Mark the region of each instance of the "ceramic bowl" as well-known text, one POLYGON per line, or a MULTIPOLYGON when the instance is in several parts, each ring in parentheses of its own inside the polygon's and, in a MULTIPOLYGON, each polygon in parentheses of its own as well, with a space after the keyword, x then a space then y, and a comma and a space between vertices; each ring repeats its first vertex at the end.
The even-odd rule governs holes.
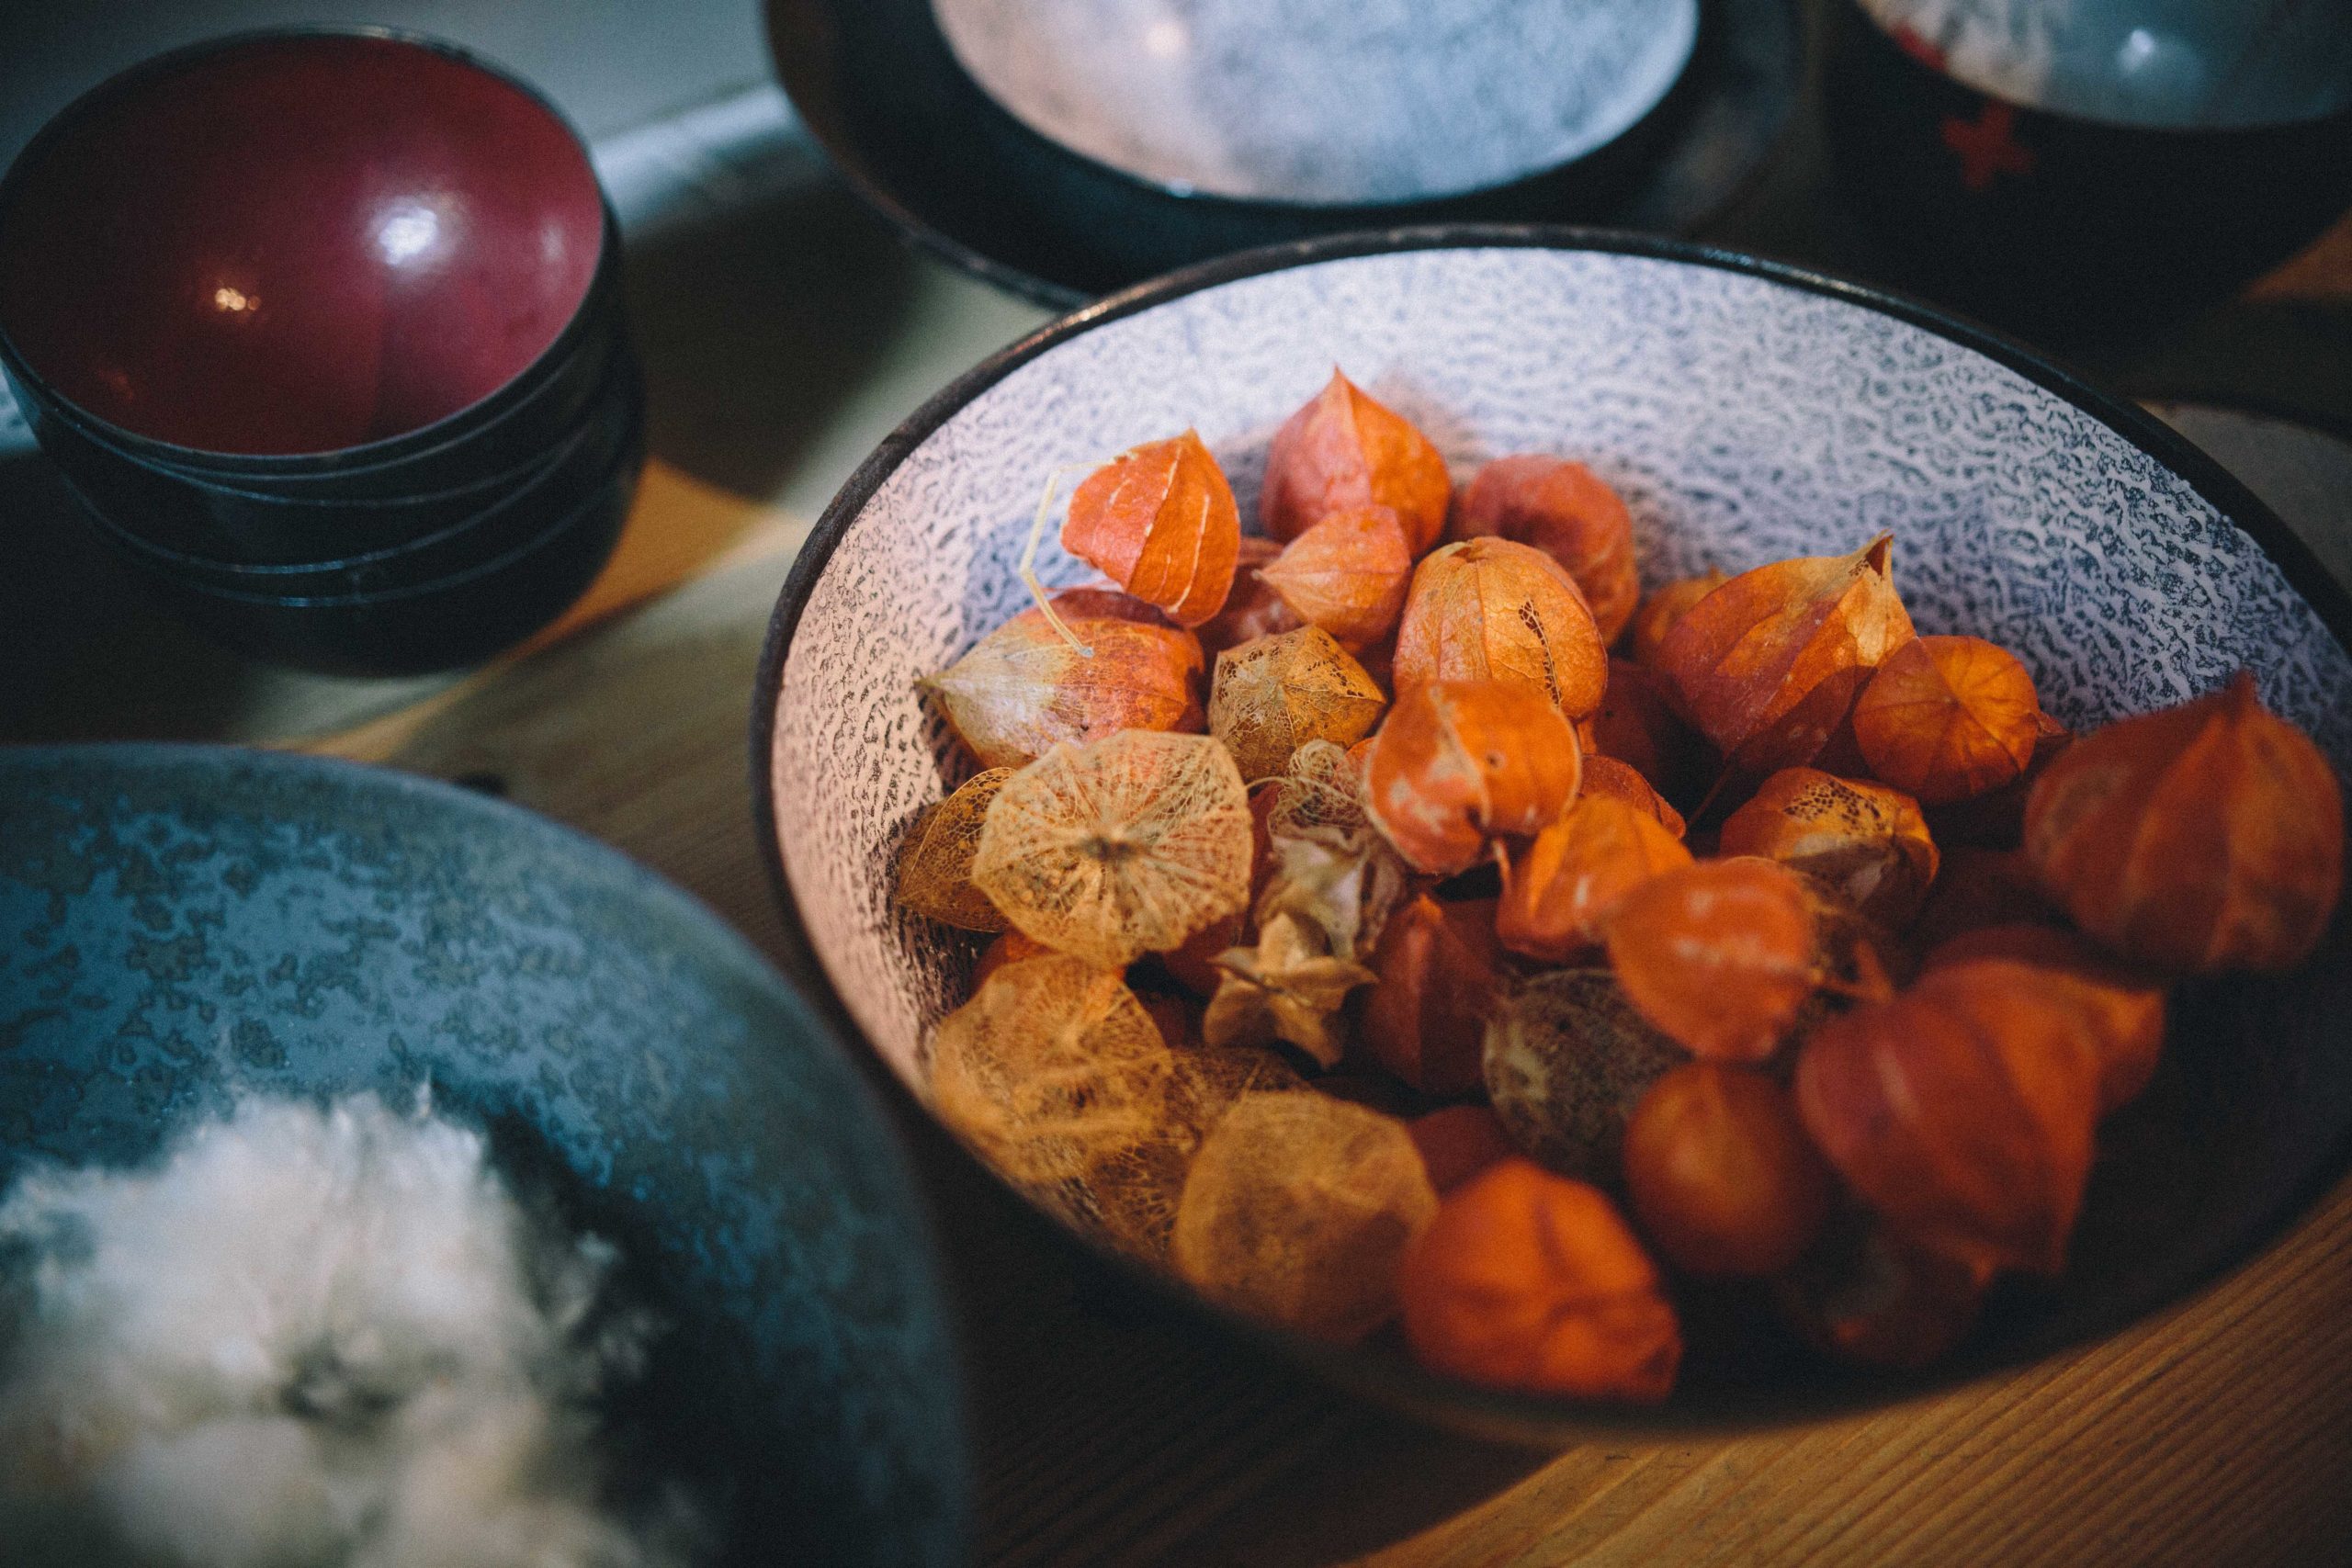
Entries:
MULTIPOLYGON (((887 440, 831 505, 797 563, 775 614, 752 720, 758 809, 793 935, 792 972, 825 1013, 860 1033, 919 1101, 927 1034, 967 993, 976 943, 892 907, 892 854, 913 818, 967 772, 916 685, 1026 603, 1014 570, 1046 471, 1193 425, 1219 454, 1250 517, 1269 436, 1339 367, 1422 426, 1460 472, 1501 453, 1551 451, 1589 462, 1628 502, 1647 582, 1854 547, 1892 529, 1896 581, 1920 630, 1997 638, 2030 663, 2050 711, 2077 728, 2182 699, 2243 668, 2352 775, 2352 603, 2269 512, 2177 434, 2015 344, 1863 287, 1736 255, 1634 237, 1536 229, 1445 229, 1339 238, 1227 259, 1135 290, 1051 325, 967 374, 887 440)), ((2157 1085, 2108 1125, 2069 1270, 2054 1284, 2006 1286, 1961 1354, 1916 1379, 1837 1370, 1777 1341, 1692 1359, 1668 1404, 1643 1413, 1496 1393, 1424 1373, 1391 1343, 1335 1351, 1240 1322, 1140 1269, 1128 1275, 1171 1308, 1277 1344, 1346 1385, 1477 1429, 1555 1438, 1606 1424, 1690 1427, 1789 1418, 1871 1404, 2037 1357, 2109 1332, 2207 1281, 2274 1236, 2345 1164, 2352 1125, 2352 932, 2340 918, 2315 959, 2290 980, 2188 987, 2157 1085)), ((1040 570, 1059 583, 1091 574, 1051 549, 1040 570)))
POLYGON ((505 1168, 548 1189, 572 1223, 618 1244, 631 1286, 672 1327, 655 1342, 642 1404, 650 1436, 711 1498, 731 1492, 719 1563, 806 1562, 885 1568, 964 1562, 967 1498, 960 1396, 927 1221, 869 1087, 809 1012, 746 943, 700 906, 606 849, 521 810, 426 780, 341 763, 209 748, 126 746, 0 751, 0 1190, 33 1160, 126 1165, 152 1157, 186 1121, 222 1111, 241 1091, 318 1101, 369 1090, 403 1107, 428 1083, 439 1111, 485 1128, 505 1168))

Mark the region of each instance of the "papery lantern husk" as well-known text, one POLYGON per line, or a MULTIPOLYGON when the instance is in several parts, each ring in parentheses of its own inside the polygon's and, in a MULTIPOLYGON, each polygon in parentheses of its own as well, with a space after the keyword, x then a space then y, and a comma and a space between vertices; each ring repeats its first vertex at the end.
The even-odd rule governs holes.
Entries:
POLYGON ((1564 815, 1536 836, 1511 863, 1495 919, 1496 936, 1511 951, 1545 962, 1562 963, 1598 946, 1604 937, 1606 919, 1625 894, 1655 875, 1692 863, 1690 852, 1652 813, 1620 798, 1586 788, 1564 815))
POLYGON ((1614 642, 1633 616, 1640 593, 1630 514, 1617 492, 1581 463, 1539 455, 1519 455, 1494 459, 1482 468, 1457 498, 1448 532, 1453 539, 1497 536, 1543 550, 1565 569, 1585 594, 1604 642, 1614 642))
POLYGON ((1297 748, 1286 775, 1267 784, 1272 804, 1265 819, 1269 869, 1256 898, 1260 919, 1287 912, 1318 927, 1332 955, 1348 961, 1367 962, 1381 938, 1386 920, 1411 891, 1412 874, 1374 828, 1366 810, 1362 769, 1336 743, 1316 740, 1297 748))
POLYGON ((1386 507, 1365 507, 1333 513, 1317 521, 1294 538, 1275 559, 1260 569, 1261 577, 1303 622, 1321 627, 1350 652, 1360 651, 1389 637, 1398 624, 1415 560, 1397 513, 1386 507))
POLYGON ((1254 1093, 1244 1095, 1226 1112, 1194 1156, 1173 1228, 1170 1257, 1181 1277, 1215 1303, 1313 1337, 1340 1344, 1359 1341, 1394 1315, 1398 1259, 1435 1213, 1437 1200, 1419 1154, 1401 1122, 1319 1094, 1254 1093))
POLYGON ((1227 602, 1238 560, 1239 518, 1224 472, 1193 430, 1178 436, 1136 446, 1093 472, 1074 491, 1060 539, 1066 550, 1102 570, 1129 593, 1165 611, 1179 625, 1196 626, 1216 616, 1227 602))
POLYGON ((1648 1089, 1625 1125, 1623 1151, 1623 1179, 1630 1204, 1643 1232, 1672 1265, 1697 1278, 1768 1277, 1792 1267, 1811 1245, 1829 1213, 1835 1186, 1827 1167, 1809 1140, 1783 1088, 1754 1068, 1694 1061, 1671 1070, 1648 1089))
POLYGON ((998 932, 1006 930, 1006 919, 970 880, 984 814, 1012 770, 999 768, 978 773, 919 817, 901 849, 897 864, 895 897, 899 904, 928 918, 977 932, 998 932))
POLYGON ((1417 1359, 1432 1369, 1489 1386, 1585 1399, 1656 1404, 1669 1393, 1682 1357, 1679 1325, 1654 1265, 1610 1200, 1592 1186, 1546 1172, 1525 1159, 1498 1162, 1448 1194, 1404 1261, 1398 1285, 1406 1338, 1417 1359))
POLYGON ((1235 580, 1226 604, 1217 615, 1196 628, 1196 634, 1207 656, 1262 637, 1295 630, 1306 624, 1262 577, 1262 569, 1281 556, 1283 545, 1260 536, 1244 536, 1238 542, 1235 580))
POLYGON ((1144 953, 1172 951, 1205 925, 1248 908, 1254 841, 1248 795, 1229 753, 1212 738, 1129 730, 1081 748, 1059 746, 1005 782, 986 815, 972 879, 1015 927, 1057 950, 1108 968, 1122 968, 1144 953))
POLYGON ((1161 1135, 1091 1159, 1079 1181, 1063 1190, 1064 1210, 1077 1210, 1087 1225, 1132 1256, 1163 1268, 1168 1264, 1174 1223, 1193 1156, 1210 1130, 1244 1094, 1306 1093, 1306 1081, 1274 1051, 1253 1049, 1216 1049, 1194 1043, 1172 1048, 1173 1069, 1165 1098, 1161 1135))
POLYGON ((1338 1063, 1348 1037, 1340 1010, 1351 992, 1379 978, 1371 968, 1332 954, 1321 929, 1296 916, 1279 912, 1261 921, 1255 944, 1228 950, 1215 961, 1224 974, 1203 1021, 1203 1038, 1211 1046, 1263 1045, 1279 1039, 1296 1046, 1326 1067, 1338 1063))
POLYGON ((1257 938, 1254 908, 1273 872, 1273 847, 1268 826, 1277 802, 1278 780, 1263 780, 1249 788, 1252 840, 1250 908, 1216 919, 1201 928, 1178 947, 1159 954, 1159 965, 1184 989, 1203 998, 1216 992, 1225 974, 1215 963, 1230 947, 1252 945, 1257 938))
POLYGON ((1267 534, 1289 541, 1330 513, 1370 506, 1386 506, 1397 514, 1414 556, 1436 544, 1445 524, 1453 487, 1442 457, 1418 428, 1363 391, 1335 368, 1330 382, 1279 428, 1271 441, 1260 499, 1260 516, 1267 534))
POLYGON ((1609 679, 1606 647, 1584 596, 1563 568, 1539 549, 1495 537, 1444 546, 1423 559, 1414 571, 1397 633, 1394 682, 1396 693, 1430 682, 1493 681, 1521 684, 1542 694, 1573 721, 1598 710, 1609 679))
POLYGON ((2024 818, 2032 785, 2073 742, 2074 735, 2047 714, 2041 714, 2032 754, 2022 775, 2003 785, 1962 800, 1924 807, 1928 825, 1939 847, 1947 852, 1962 847, 2007 851, 2018 849, 2022 844, 2024 818))
POLYGON ((1550 701, 1527 686, 1491 682, 1435 682, 1403 691, 1377 736, 1365 765, 1367 814, 1405 863, 1427 875, 1453 875, 1479 862, 1490 836, 1530 836, 1553 820, 1576 795, 1582 766, 1573 728, 1550 701))
POLYGON ((1295 750, 1314 739, 1347 746, 1371 733, 1387 705, 1385 693, 1326 631, 1310 626, 1218 653, 1207 716, 1211 733, 1231 751, 1245 778, 1253 782, 1286 773, 1295 750))
POLYGON ((1645 667, 1656 668, 1657 651, 1667 635, 1681 617, 1713 591, 1732 580, 1727 573, 1713 569, 1701 575, 1668 582, 1647 596, 1638 607, 1628 632, 1625 645, 1632 659, 1645 667))
POLYGON ((2117 961, 2075 932, 2030 924, 1985 927, 1956 935, 1928 953, 1922 962, 1924 971, 1942 970, 1981 960, 2001 960, 2032 966, 2059 981, 2083 1007, 2098 1045, 2100 1059, 2100 1111, 2103 1115, 2135 1099, 2153 1077, 2161 1055, 2166 1021, 2166 985, 2163 976, 2117 961))
POLYGON ((2041 716, 2031 675, 2016 657, 1994 643, 1973 637, 1917 637, 1886 655, 1856 700, 1851 720, 1855 743, 1872 777, 1906 793, 1922 805, 1939 805, 1984 795, 2021 776, 2031 762, 2041 733, 2041 716))
POLYGON ((2025 849, 2044 890, 2086 931, 2127 960, 2181 972, 2208 974, 2234 969, 2286 972, 2314 950, 2341 896, 2345 821, 2341 787, 2326 759, 2300 729, 2263 709, 2250 676, 2241 672, 2224 689, 2171 709, 2119 721, 2078 739, 2044 772, 2031 791, 2025 821, 2025 849))
POLYGON ((1605 968, 1558 970, 1532 977, 1504 998, 1487 1024, 1483 1046, 1483 1076, 1494 1111, 1519 1148, 1551 1168, 1609 1187, 1619 1183, 1624 1125, 1648 1088, 1668 1072, 1690 1060, 1690 1055, 1639 1015, 1605 968))
POLYGON ((2089 1169, 2104 1068, 2098 1040, 2064 984, 2029 965, 1984 960, 1926 975, 1910 991, 1830 1020, 1814 1032, 1799 1055, 1794 1081, 1799 1111, 1808 1133, 1844 1180, 1903 1237, 1984 1271, 2012 1269, 2054 1276, 2061 1269, 2089 1169))
POLYGON ((1589 753, 1597 752, 1629 764, 1664 796, 1679 805, 1702 799, 1720 771, 1719 761, 1704 739, 1675 712, 1661 676, 1646 666, 1612 656, 1608 662, 1607 686, 1598 710, 1578 723, 1579 736, 1589 753))
POLYGON ((1588 751, 1583 755, 1578 800, 1606 796, 1623 802, 1654 821, 1678 841, 1687 837, 1687 823, 1679 811, 1652 786, 1648 779, 1636 769, 1614 758, 1588 751))
POLYGON ((1364 998, 1356 1033, 1361 1046, 1379 1065, 1415 1089, 1442 1099, 1472 1092, 1482 1083, 1481 1049, 1486 1020, 1497 1005, 1504 976, 1502 954, 1494 936, 1494 903, 1490 900, 1443 901, 1421 894, 1389 917, 1370 964, 1377 979, 1364 998))
POLYGON ((1050 954, 1054 950, 1015 930, 1006 929, 985 946, 976 963, 971 980, 971 990, 974 994, 998 970, 1024 959, 1050 954))
POLYGON ((1765 780, 1753 796, 1724 822, 1717 840, 1723 855, 1758 855, 1783 863, 1882 926, 1900 930, 1918 913, 1939 868, 1939 857, 1917 803, 1898 790, 1868 781, 1842 779, 1809 767, 1783 769, 1765 780))
POLYGON ((1611 968, 1630 1000, 1652 1024, 1697 1055, 1751 1064, 1770 1059, 1815 988, 1815 901, 1794 874, 1769 859, 1739 857, 1694 863, 1651 877, 1620 898, 1608 922, 1607 945, 1611 968))
POLYGON ((1845 721, 1859 691, 1880 661, 1916 635, 1889 577, 1891 536, 1883 536, 1852 555, 1782 560, 1742 574, 1708 594, 1679 618, 1658 645, 1655 660, 1680 706, 1733 769, 1751 776, 1811 762, 1845 721))
POLYGON ((1083 745, 1127 729, 1197 732, 1205 723, 1198 689, 1204 660, 1199 642, 1188 630, 1109 615, 1065 619, 1083 648, 1074 647, 1035 608, 1016 615, 980 641, 953 666, 918 683, 938 699, 959 740, 987 768, 1023 766, 1059 744, 1083 745))

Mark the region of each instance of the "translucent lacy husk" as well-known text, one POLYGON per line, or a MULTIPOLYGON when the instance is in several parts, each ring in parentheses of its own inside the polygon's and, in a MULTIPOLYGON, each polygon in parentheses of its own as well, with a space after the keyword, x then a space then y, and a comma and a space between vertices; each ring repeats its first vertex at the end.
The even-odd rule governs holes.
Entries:
POLYGON ((1006 930, 1006 919, 971 882, 971 873, 985 815, 1012 769, 991 769, 971 778, 946 798, 920 816, 902 847, 897 869, 896 898, 902 905, 931 919, 974 931, 997 932, 1006 930))
POLYGON ((1231 750, 1245 780, 1254 781, 1285 773, 1297 748, 1312 740, 1329 740, 1344 747, 1371 733, 1387 705, 1378 683, 1324 629, 1310 626, 1249 643, 1217 654, 1207 716, 1211 732, 1231 750))
POLYGON ((1485 1079, 1496 1112, 1521 1149, 1557 1171, 1610 1187, 1618 1182, 1624 1126, 1642 1096, 1664 1073, 1690 1059, 1690 1055, 1647 1023, 1627 1001, 1610 972, 1602 969, 1574 969, 1548 973, 1528 981, 1489 1021, 1486 1032, 1485 1079))

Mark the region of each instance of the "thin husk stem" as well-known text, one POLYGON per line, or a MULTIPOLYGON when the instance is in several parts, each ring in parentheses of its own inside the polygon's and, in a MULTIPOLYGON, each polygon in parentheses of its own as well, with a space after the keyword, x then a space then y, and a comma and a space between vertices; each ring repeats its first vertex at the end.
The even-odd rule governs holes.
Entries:
POLYGON ((1080 639, 1051 604, 1048 594, 1035 571, 1034 563, 1060 480, 1070 472, 1098 468, 1116 458, 1109 457, 1057 464, 1049 470, 1018 568, 1019 576, 1047 622, 1081 657, 1093 658, 1094 650, 1080 639))

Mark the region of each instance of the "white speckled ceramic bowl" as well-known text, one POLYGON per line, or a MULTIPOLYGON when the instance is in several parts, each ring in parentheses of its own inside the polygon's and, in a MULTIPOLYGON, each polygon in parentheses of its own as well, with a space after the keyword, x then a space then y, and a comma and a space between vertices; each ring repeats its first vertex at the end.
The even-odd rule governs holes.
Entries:
MULTIPOLYGON (((1350 236, 1231 258, 1121 295, 1048 327, 973 370, 888 438, 832 503, 801 556, 776 609, 752 723, 759 818, 786 902, 797 978, 832 1018, 864 1036, 918 1100, 927 1032, 966 992, 974 943, 890 906, 891 856, 909 820, 967 771, 914 687, 1024 602, 1012 570, 1046 470, 1194 425, 1224 459, 1249 517, 1271 432, 1339 367, 1423 426, 1459 471, 1510 451, 1550 450, 1590 462, 1629 502, 1648 581, 1852 547, 1892 528, 1896 579, 1920 630, 1993 637, 2030 662, 2049 709, 2077 728, 2178 700, 2250 667, 2271 705, 2310 729, 2341 771, 2352 770, 2352 603, 2275 517, 2211 460, 2150 418, 2009 342, 1859 287, 1752 259, 1646 239, 1532 229, 1450 229, 1350 236)), ((1963 1352, 1923 1380, 1838 1371, 1774 1344, 1693 1359, 1662 1411, 1625 1412, 1495 1394, 1424 1374, 1395 1349, 1331 1351, 1223 1316, 1233 1331, 1282 1343, 1342 1382, 1485 1429, 1555 1435, 1604 1423, 1720 1424, 1849 1407, 2038 1356, 2109 1331, 2211 1279, 2275 1235, 2344 1165, 2352 1141, 2352 931, 2340 917, 2315 960, 2292 980, 2187 987, 2164 1070, 2145 1098, 2109 1122, 2069 1273, 2052 1285, 2005 1287, 1963 1352)), ((1207 1317, 1224 1315, 1156 1278, 1147 1287, 1207 1317)), ((1090 574, 1057 554, 1042 570, 1065 583, 1090 574)))

